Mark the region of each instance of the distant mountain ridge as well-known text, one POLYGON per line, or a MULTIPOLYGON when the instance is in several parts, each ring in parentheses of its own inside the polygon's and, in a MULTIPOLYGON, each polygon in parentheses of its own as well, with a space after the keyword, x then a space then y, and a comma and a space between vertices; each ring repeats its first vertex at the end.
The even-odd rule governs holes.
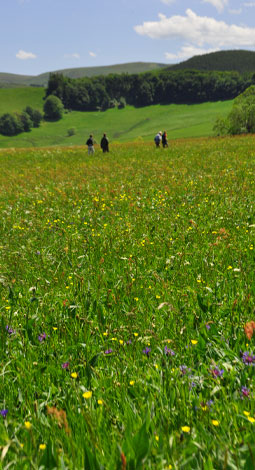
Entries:
POLYGON ((190 69, 202 71, 236 71, 240 73, 246 73, 255 72, 255 51, 239 50, 229 50, 227 51, 222 51, 214 52, 198 56, 195 56, 189 59, 178 64, 172 65, 165 70, 175 70, 190 69))
MULTIPOLYGON (((107 66, 88 67, 64 69, 55 71, 71 78, 91 77, 99 75, 118 74, 125 73, 132 74, 136 74, 153 71, 158 72, 164 71, 166 72, 185 69, 203 71, 235 71, 242 74, 255 72, 255 52, 244 50, 230 50, 226 51, 219 51, 193 57, 185 61, 173 65, 169 65, 161 63, 147 62, 138 62, 118 64, 107 66)), ((36 76, 11 74, 9 73, 0 73, 0 88, 9 87, 36 86, 46 86, 51 72, 47 72, 36 76)))
MULTIPOLYGON (((90 77, 98 75, 107 75, 112 73, 116 74, 125 73, 133 74, 147 72, 159 69, 165 68, 168 64, 148 62, 135 62, 131 63, 126 63, 107 66, 87 67, 66 69, 54 71, 70 78, 75 78, 90 77)), ((47 72, 36 76, 22 75, 6 73, 0 73, 0 87, 34 86, 47 86, 49 76, 51 72, 47 72)))

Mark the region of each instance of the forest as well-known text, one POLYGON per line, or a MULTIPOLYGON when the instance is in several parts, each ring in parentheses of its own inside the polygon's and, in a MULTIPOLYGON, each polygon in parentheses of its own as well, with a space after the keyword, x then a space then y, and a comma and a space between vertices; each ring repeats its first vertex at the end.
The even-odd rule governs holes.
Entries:
POLYGON ((230 100, 236 97, 248 87, 255 84, 255 73, 242 74, 235 72, 184 70, 173 71, 169 70, 163 70, 138 74, 113 74, 88 78, 74 79, 66 77, 58 73, 51 73, 46 91, 46 97, 54 95, 60 98, 66 109, 72 110, 85 111, 105 110, 117 106, 121 108, 128 104, 139 107, 157 104, 193 104, 197 103, 230 100))

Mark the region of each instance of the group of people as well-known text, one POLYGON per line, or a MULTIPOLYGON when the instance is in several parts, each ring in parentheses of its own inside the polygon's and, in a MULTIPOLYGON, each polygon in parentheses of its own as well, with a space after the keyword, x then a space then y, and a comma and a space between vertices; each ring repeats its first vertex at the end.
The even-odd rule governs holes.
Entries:
POLYGON ((168 143, 167 134, 165 130, 163 133, 163 135, 161 131, 159 131, 156 135, 154 139, 155 144, 157 148, 160 147, 161 142, 163 147, 164 148, 168 147, 168 143))
MULTIPOLYGON (((156 147, 159 148, 161 143, 162 143, 163 148, 168 147, 168 143, 167 134, 165 130, 163 133, 160 130, 155 137, 154 140, 156 147)), ((96 142, 93 137, 93 134, 90 134, 90 135, 86 143, 86 144, 88 148, 88 155, 93 155, 95 151, 94 146, 96 142)), ((108 152, 109 152, 109 140, 106 134, 105 132, 100 142, 100 146, 103 152, 103 153, 108 152)))
MULTIPOLYGON (((86 143, 86 144, 88 148, 88 155, 93 155, 95 151, 94 146, 94 145, 96 142, 94 139, 92 134, 90 134, 90 135, 86 143)), ((103 153, 108 152, 109 152, 109 140, 106 134, 107 133, 104 133, 100 143, 100 146, 103 152, 103 153)))

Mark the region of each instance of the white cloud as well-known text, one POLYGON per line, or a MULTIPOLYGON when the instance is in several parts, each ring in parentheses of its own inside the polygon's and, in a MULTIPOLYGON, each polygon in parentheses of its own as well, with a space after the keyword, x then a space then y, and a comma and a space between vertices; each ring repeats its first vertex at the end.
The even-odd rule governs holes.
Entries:
POLYGON ((145 22, 141 25, 134 26, 135 31, 141 35, 147 36, 153 39, 178 39, 195 45, 200 48, 207 44, 212 48, 220 48, 224 47, 228 48, 255 47, 255 28, 251 28, 243 26, 233 25, 229 25, 223 21, 217 21, 216 19, 208 17, 200 17, 190 9, 186 9, 186 16, 173 16, 169 18, 162 14, 159 14, 159 20, 152 22, 145 22))
POLYGON ((161 0, 161 2, 167 5, 170 5, 176 2, 176 0, 161 0))
POLYGON ((91 57, 96 57, 97 56, 96 53, 90 51, 89 54, 91 57))
POLYGON ((224 9, 224 7, 228 5, 228 0, 203 0, 202 3, 209 3, 213 5, 217 10, 218 12, 222 12, 224 9))
POLYGON ((16 55, 17 58, 22 60, 35 59, 37 57, 34 53, 28 52, 22 51, 24 50, 19 50, 17 54, 16 55))
POLYGON ((64 57, 70 59, 74 59, 72 58, 76 59, 80 59, 80 54, 76 53, 71 53, 73 54, 65 54, 64 57))
POLYGON ((201 55, 209 53, 218 51, 220 49, 208 49, 198 48, 194 46, 190 45, 186 45, 181 48, 181 50, 176 54, 166 52, 165 55, 166 59, 171 60, 184 60, 194 56, 201 55))

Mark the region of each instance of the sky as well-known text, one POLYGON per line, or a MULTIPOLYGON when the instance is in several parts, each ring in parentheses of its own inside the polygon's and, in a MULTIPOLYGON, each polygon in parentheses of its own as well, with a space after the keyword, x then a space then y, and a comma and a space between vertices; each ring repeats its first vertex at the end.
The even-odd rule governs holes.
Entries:
POLYGON ((131 62, 155 62, 168 64, 181 62, 193 56, 219 50, 240 49, 255 50, 255 1, 245 0, 84 0, 0 0, 0 72, 28 75, 37 75, 45 72, 68 68, 110 65, 131 62))

